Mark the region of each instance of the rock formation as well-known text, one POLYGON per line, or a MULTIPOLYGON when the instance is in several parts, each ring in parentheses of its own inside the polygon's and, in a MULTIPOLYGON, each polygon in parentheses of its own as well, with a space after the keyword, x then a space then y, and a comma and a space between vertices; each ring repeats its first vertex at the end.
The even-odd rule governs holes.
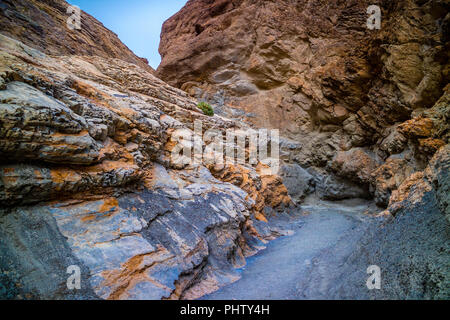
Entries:
POLYGON ((245 129, 241 123, 218 116, 204 116, 187 93, 170 86, 155 77, 152 70, 122 44, 116 36, 87 14, 82 13, 82 30, 67 30, 65 20, 67 3, 63 1, 3 1, 0 8, 0 160, 0 298, 38 299, 161 299, 196 298, 236 279, 234 268, 243 264, 246 256, 253 254, 264 247, 264 242, 285 232, 268 224, 266 216, 290 207, 291 201, 279 177, 259 174, 257 168, 240 166, 210 171, 204 163, 189 165, 172 163, 171 154, 175 133, 181 130, 192 131, 194 120, 202 120, 203 126, 220 130, 245 129), (67 286, 67 268, 74 265, 81 269, 81 290, 70 290, 67 286), (230 173, 238 178, 229 179, 230 173))
MULTIPOLYGON (((163 60, 156 72, 119 41, 118 37, 83 11, 81 30, 72 30, 66 25, 68 3, 62 0, 8 0, 0 2, 0 299, 196 299, 239 278, 235 268, 245 265, 245 258, 261 250, 267 241, 289 232, 276 222, 276 217, 288 220, 300 210, 293 207, 311 194, 327 200, 354 198, 372 199, 385 210, 380 216, 383 225, 373 229, 337 276, 344 280, 367 276, 361 266, 382 260, 384 270, 399 270, 398 277, 391 276, 387 292, 370 295, 353 286, 329 288, 327 298, 448 298, 449 200, 449 114, 450 94, 448 57, 450 18, 448 1, 432 0, 321 1, 191 0, 163 26, 160 50, 163 60), (195 120, 201 120, 204 131, 211 130, 222 136, 231 131, 247 133, 259 128, 280 129, 280 175, 267 173, 268 163, 210 163, 207 158, 187 163, 185 158, 173 159, 178 146, 211 150, 211 141, 197 143, 195 120), (382 8, 382 29, 366 29, 367 5, 376 4, 382 8), (72 291, 67 285, 68 267, 80 267, 81 289, 72 291), (213 104, 215 116, 206 116, 196 105, 203 100, 213 104), (179 133, 188 134, 192 139, 182 140, 179 133), (404 262, 410 256, 410 269, 404 262)), ((225 147, 250 158, 251 144, 246 140, 240 151, 225 142, 225 147)))
POLYGON ((385 1, 320 1, 310 0, 292 1, 216 0, 190 0, 183 9, 165 22, 162 30, 160 50, 162 61, 156 73, 160 78, 198 98, 211 102, 218 112, 228 116, 243 119, 256 126, 281 129, 283 137, 298 144, 290 153, 288 163, 300 165, 316 178, 318 195, 325 198, 345 198, 363 194, 375 198, 380 207, 387 207, 391 192, 414 171, 421 171, 435 152, 448 142, 448 100, 449 63, 449 1, 423 1, 407 0, 385 1), (380 30, 371 30, 366 27, 368 5, 379 5, 382 15, 380 30), (392 182, 385 174, 395 168, 400 168, 392 182), (323 179, 328 179, 327 185, 335 191, 324 192, 323 179), (384 169, 376 168, 384 162, 384 169), (353 185, 343 187, 350 180, 353 185))
POLYGON ((119 58, 127 62, 135 64, 147 71, 154 71, 148 64, 145 58, 139 58, 121 42, 117 35, 104 27, 101 23, 85 12, 81 12, 80 28, 77 32, 73 32, 66 23, 70 17, 72 11, 68 10, 69 5, 65 1, 57 0, 4 0, 0 6, 0 10, 2 17, 0 21, 0 28, 2 34, 16 39, 20 39, 23 43, 48 54, 55 55, 76 55, 97 56, 105 58, 119 58))
POLYGON ((384 214, 389 219, 383 219, 379 227, 374 229, 363 237, 358 249, 349 257, 344 266, 336 270, 335 275, 338 285, 327 289, 327 298, 351 299, 357 297, 361 299, 439 299, 448 300, 450 296, 448 285, 450 281, 450 240, 448 236, 450 217, 449 203, 450 187, 450 151, 448 145, 436 153, 429 165, 423 172, 417 172, 404 181, 392 195, 388 209, 384 214), (365 266, 377 264, 382 270, 382 290, 367 290, 362 286, 353 285, 362 282, 367 278, 365 266))
POLYGON ((160 50, 162 61, 156 72, 160 78, 198 98, 211 103, 218 112, 231 118, 242 119, 250 125, 281 129, 282 137, 282 176, 292 198, 299 204, 306 195, 314 193, 321 199, 334 200, 358 197, 374 199, 377 205, 387 209, 382 216, 391 218, 372 230, 344 267, 336 270, 336 279, 323 284, 327 294, 323 298, 383 298, 448 299, 449 265, 448 149, 450 116, 449 101, 450 3, 446 1, 397 0, 393 1, 318 1, 190 0, 183 9, 165 22, 162 32, 160 50), (377 263, 387 274, 384 290, 369 293, 364 286, 354 287, 348 283, 363 283, 367 277, 366 266, 377 263), (370 30, 366 25, 369 4, 380 6, 382 15, 380 30, 370 30))

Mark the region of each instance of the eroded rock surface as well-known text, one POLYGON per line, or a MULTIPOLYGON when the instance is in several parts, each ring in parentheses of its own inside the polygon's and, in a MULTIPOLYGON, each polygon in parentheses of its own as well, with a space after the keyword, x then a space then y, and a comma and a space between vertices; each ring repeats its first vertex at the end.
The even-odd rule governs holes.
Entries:
MULTIPOLYGON (((335 186, 328 193, 330 198, 344 198, 358 195, 356 188, 366 189, 364 197, 374 197, 380 206, 387 207, 390 192, 413 172, 423 170, 434 153, 448 142, 449 22, 449 1, 425 1, 407 0, 385 1, 278 1, 190 0, 180 11, 165 22, 162 31, 160 50, 162 61, 156 74, 169 83, 186 91, 192 96, 208 101, 221 113, 259 126, 280 129, 284 137, 299 144, 299 148, 292 148, 286 161, 313 172, 328 172, 356 185, 353 192, 339 192, 347 188, 345 183, 336 184, 336 179, 332 178, 335 186), (400 173, 387 186, 378 175, 386 175, 386 170, 377 168, 392 157, 404 159, 408 174, 400 173), (368 5, 379 5, 382 13, 381 30, 371 30, 366 27, 368 5)), ((315 180, 323 180, 319 174, 315 180)))
POLYGON ((0 297, 10 299, 174 299, 197 298, 239 278, 234 268, 245 264, 246 257, 262 249, 267 241, 284 234, 283 230, 268 223, 269 216, 288 210, 292 203, 279 176, 261 175, 255 166, 238 166, 232 174, 245 180, 239 183, 212 169, 208 163, 175 163, 172 153, 178 142, 176 135, 180 130, 193 133, 194 120, 201 120, 205 130, 212 128, 224 133, 228 130, 248 128, 245 124, 219 116, 207 117, 196 106, 198 101, 155 77, 152 70, 121 43, 116 36, 87 14, 82 14, 83 28, 79 31, 69 31, 64 23, 67 4, 63 1, 5 1, 0 6, 0 271, 0 297), (77 265, 81 271, 81 290, 70 290, 67 286, 67 267, 77 265))
POLYGON ((106 58, 117 58, 135 64, 148 71, 153 71, 144 58, 139 58, 120 41, 116 34, 105 28, 103 24, 85 12, 81 12, 81 28, 75 32, 68 27, 67 20, 75 11, 68 11, 68 2, 61 0, 43 1, 33 0, 4 0, 0 7, 1 16, 0 21, 0 28, 2 34, 21 40, 25 44, 49 54, 56 55, 81 55, 98 56, 106 58))
POLYGON ((299 225, 295 226, 296 233, 291 237, 280 238, 269 244, 267 249, 252 257, 247 266, 241 269, 242 278, 234 283, 206 296, 207 299, 359 299, 449 299, 450 264, 449 251, 450 246, 448 234, 450 230, 449 211, 449 148, 441 148, 425 171, 415 174, 398 188, 398 195, 391 198, 389 213, 379 214, 367 214, 377 208, 367 206, 367 202, 355 203, 354 200, 335 203, 320 202, 312 204, 308 203, 302 206, 304 214, 299 225), (379 266, 380 284, 379 289, 369 290, 367 284, 370 273, 379 266))
POLYGON ((160 49, 163 61, 156 71, 158 76, 193 96, 211 103, 219 113, 259 126, 280 129, 283 139, 281 154, 283 161, 282 174, 286 179, 288 192, 297 202, 310 192, 321 199, 336 200, 359 197, 374 199, 377 205, 389 209, 385 213, 391 220, 373 229, 349 261, 342 261, 340 270, 319 264, 304 284, 302 297, 341 298, 448 298, 448 202, 445 197, 448 182, 449 106, 449 10, 449 1, 398 0, 394 1, 315 1, 189 0, 185 7, 167 21, 163 26, 160 49), (387 274, 384 290, 368 293, 364 285, 353 287, 349 283, 365 283, 367 265, 378 264, 387 274), (368 5, 379 5, 382 13, 381 30, 371 30, 366 27, 368 5), (333 281, 320 271, 339 274, 333 281))
MULTIPOLYGON (((359 247, 348 259, 343 267, 335 270, 336 280, 333 284, 342 282, 338 286, 326 288, 330 291, 324 293, 329 298, 392 299, 449 299, 450 267, 450 240, 448 236, 450 228, 449 192, 450 182, 449 176, 450 158, 450 151, 447 145, 437 153, 423 172, 415 173, 401 185, 392 197, 386 214, 395 216, 386 221, 381 222, 379 227, 373 229, 364 236, 359 247), (376 265, 380 267, 382 274, 382 289, 369 291, 361 286, 352 285, 367 279, 364 267, 370 265, 376 265)), ((315 277, 320 277, 320 272, 316 272, 315 277)))
MULTIPOLYGON (((161 45, 163 60, 157 74, 119 41, 117 37, 84 12, 82 30, 67 29, 65 1, 2 1, 0 11, 0 297, 10 299, 187 299, 198 298, 240 278, 235 269, 244 265, 247 257, 263 249, 268 241, 290 232, 273 221, 276 216, 288 219, 308 194, 327 200, 367 198, 386 208, 382 225, 366 235, 363 242, 344 264, 349 268, 331 272, 341 278, 322 287, 321 297, 448 298, 448 181, 449 130, 448 39, 449 22, 448 1, 375 1, 383 10, 383 27, 379 32, 365 29, 367 1, 330 2, 312 1, 192 0, 164 24, 161 45), (213 129, 222 135, 235 129, 245 133, 258 127, 281 129, 281 175, 267 174, 266 164, 212 164, 206 159, 192 163, 173 161, 177 146, 193 147, 192 141, 180 141, 179 132, 194 133, 194 120, 201 120, 204 130, 213 129), (341 280, 353 276, 353 283, 360 283, 368 264, 378 264, 389 273, 387 290, 372 296, 356 287, 346 287, 341 280), (82 290, 74 291, 67 288, 67 267, 73 265, 80 267, 82 290), (216 116, 206 116, 196 107, 198 100, 208 100, 216 108, 216 116)), ((312 281, 302 284, 304 292, 316 290, 312 281)), ((201 142, 200 148, 206 151, 212 142, 201 142)), ((310 276, 321 278, 320 269, 310 276)), ((241 150, 247 157, 250 146, 241 150)))

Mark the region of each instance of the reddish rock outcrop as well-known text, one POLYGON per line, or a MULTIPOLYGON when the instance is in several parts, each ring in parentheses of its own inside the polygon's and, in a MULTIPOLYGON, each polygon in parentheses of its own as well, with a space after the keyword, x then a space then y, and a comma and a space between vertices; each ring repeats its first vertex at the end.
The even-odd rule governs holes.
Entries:
POLYGON ((393 1, 348 1, 344 2, 296 1, 218 1, 190 0, 182 10, 165 22, 162 32, 160 51, 162 56, 162 62, 157 71, 161 78, 193 94, 202 91, 212 99, 214 94, 223 91, 225 99, 234 106, 259 115, 251 121, 269 127, 280 128, 289 133, 298 133, 305 123, 322 127, 342 123, 350 114, 359 112, 359 125, 376 132, 389 124, 407 118, 411 109, 431 106, 440 97, 443 84, 447 81, 445 58, 448 52, 447 35, 439 29, 448 25, 448 19, 444 19, 449 4, 443 1, 417 3, 411 0, 393 1), (375 4, 382 8, 382 27, 379 32, 366 29, 367 7, 375 4), (427 44, 432 38, 433 43, 428 49, 427 44))
POLYGON ((138 57, 122 43, 116 34, 105 28, 103 24, 85 12, 81 11, 81 28, 71 31, 67 23, 70 16, 67 2, 63 0, 52 0, 46 1, 32 0, 5 0, 0 7, 0 33, 16 39, 20 39, 23 43, 52 55, 80 55, 99 56, 105 58, 117 58, 137 65, 149 72, 154 71, 143 58, 138 57))
POLYGON ((437 200, 442 212, 447 220, 450 218, 449 197, 449 179, 448 174, 450 167, 450 149, 448 145, 442 147, 434 156, 425 170, 420 172, 416 172, 403 181, 403 183, 393 193, 390 199, 388 208, 385 212, 394 215, 400 210, 404 209, 408 206, 414 205, 423 201, 424 195, 428 192, 435 190, 439 191, 436 195, 437 200))
POLYGON ((283 209, 292 205, 292 202, 285 187, 281 178, 276 175, 259 175, 260 172, 259 167, 255 170, 238 165, 225 164, 227 165, 218 165, 210 166, 210 171, 214 176, 222 181, 229 182, 239 187, 247 192, 249 196, 255 203, 254 209, 256 219, 268 222, 264 214, 264 209, 268 207, 273 208, 278 208, 283 209))

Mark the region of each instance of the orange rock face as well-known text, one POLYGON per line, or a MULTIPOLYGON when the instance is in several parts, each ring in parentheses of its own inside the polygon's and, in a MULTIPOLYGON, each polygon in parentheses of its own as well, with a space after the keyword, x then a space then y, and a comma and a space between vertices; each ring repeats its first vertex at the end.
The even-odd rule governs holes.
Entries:
POLYGON ((418 117, 407 121, 403 123, 399 126, 399 130, 407 136, 415 138, 416 137, 428 137, 432 136, 433 132, 433 123, 431 119, 427 118, 418 117))
POLYGON ((338 175, 345 177, 350 180, 352 180, 361 183, 366 183, 370 182, 371 177, 371 173, 377 168, 379 164, 375 158, 366 151, 362 149, 358 148, 343 152, 344 151, 338 152, 332 162, 332 169, 338 173, 338 175))
POLYGON ((386 162, 371 173, 373 179, 372 183, 374 187, 375 191, 374 190, 375 201, 381 206, 387 206, 391 196, 391 192, 397 189, 414 171, 413 167, 409 165, 407 161, 403 159, 388 159, 386 162))

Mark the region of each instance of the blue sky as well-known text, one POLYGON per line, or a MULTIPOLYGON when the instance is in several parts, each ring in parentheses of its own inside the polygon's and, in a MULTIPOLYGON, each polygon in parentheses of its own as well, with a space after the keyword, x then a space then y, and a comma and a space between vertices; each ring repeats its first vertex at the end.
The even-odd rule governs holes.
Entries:
POLYGON ((156 69, 160 62, 160 57, 158 50, 161 28, 164 21, 177 12, 183 7, 187 0, 67 0, 70 4, 79 6, 84 11, 88 13, 104 24, 108 28, 117 34, 123 43, 124 43, 138 56, 147 58, 151 66, 156 69))

